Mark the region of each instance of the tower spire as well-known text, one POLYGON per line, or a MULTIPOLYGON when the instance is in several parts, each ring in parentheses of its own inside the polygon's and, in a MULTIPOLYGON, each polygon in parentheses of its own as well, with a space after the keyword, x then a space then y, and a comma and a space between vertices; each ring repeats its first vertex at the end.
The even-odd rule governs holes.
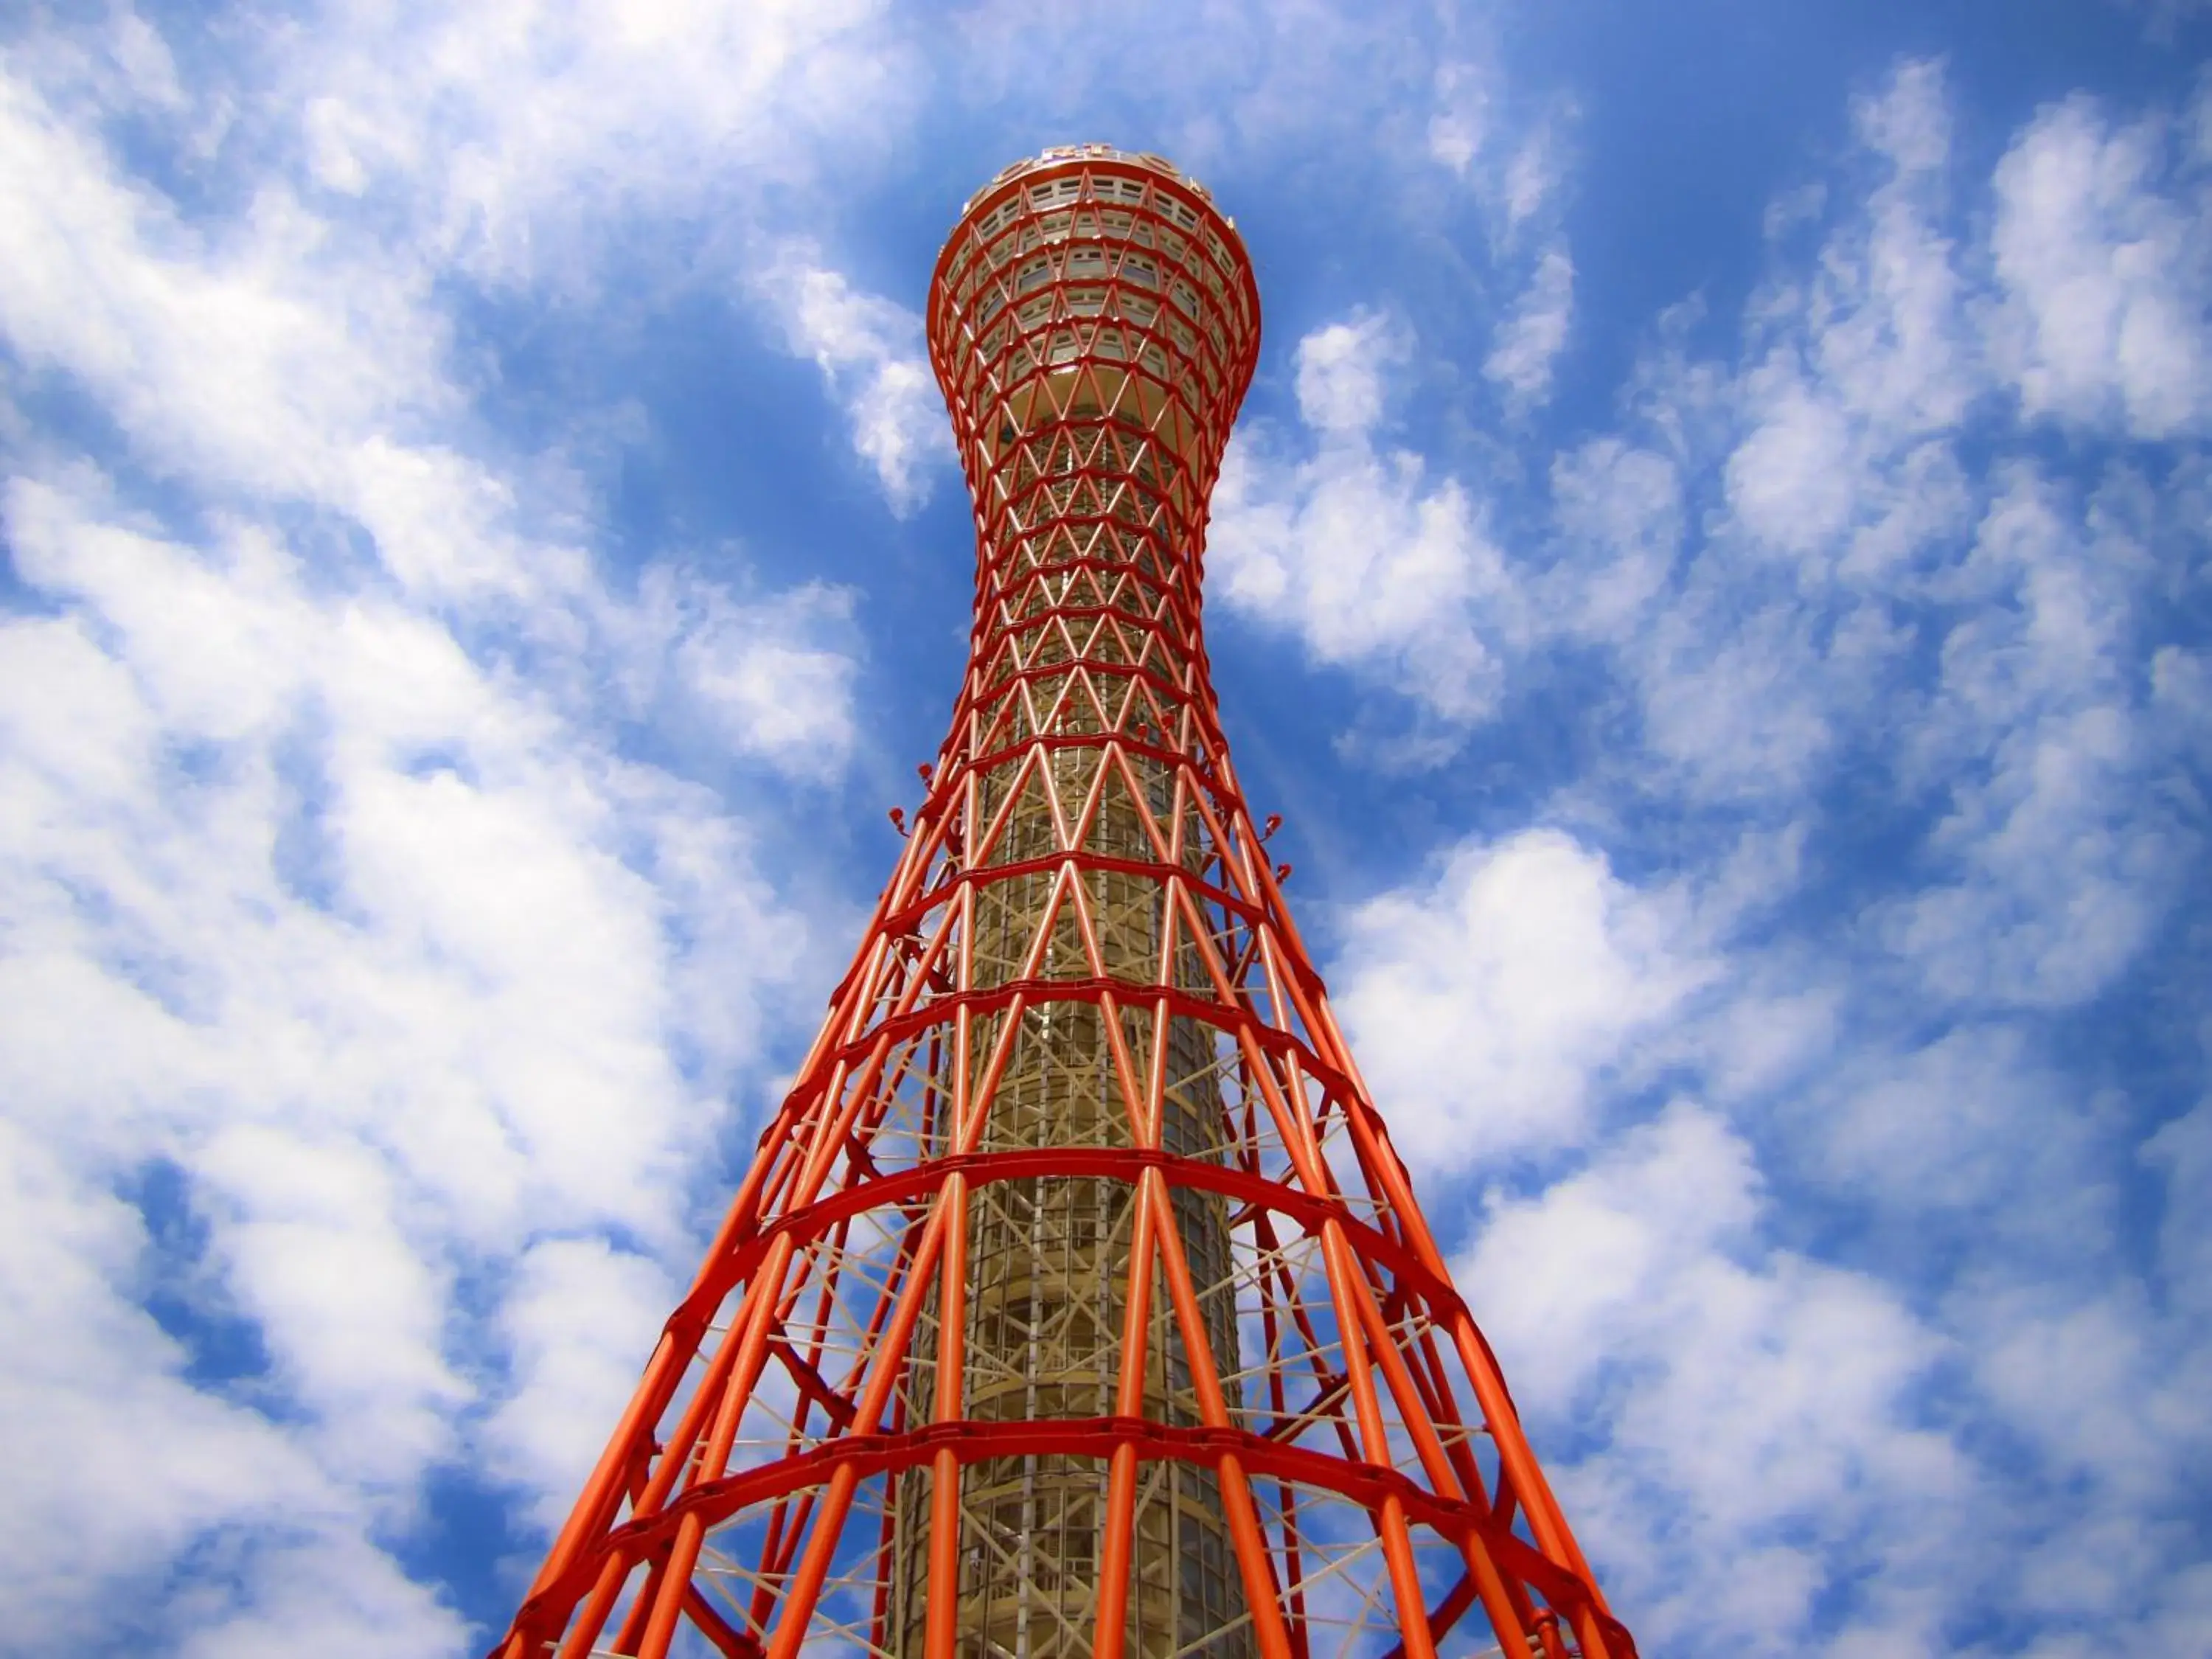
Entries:
POLYGON ((1259 296, 1243 244, 1201 188, 1160 158, 1083 145, 1010 167, 970 202, 939 260, 929 297, 928 339, 975 505, 979 563, 969 665, 926 798, 824 1024, 689 1293, 669 1320, 637 1390, 496 1655, 787 1659, 836 1650, 896 1659, 1432 1659, 1440 1655, 1634 1659, 1554 1500, 1346 1048, 1232 772, 1201 642, 1200 589, 1207 498, 1259 349, 1259 296))

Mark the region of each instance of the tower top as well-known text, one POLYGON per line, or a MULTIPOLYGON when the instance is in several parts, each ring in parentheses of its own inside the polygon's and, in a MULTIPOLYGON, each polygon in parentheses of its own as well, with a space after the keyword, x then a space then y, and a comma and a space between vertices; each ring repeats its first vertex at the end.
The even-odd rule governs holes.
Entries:
POLYGON ((963 204, 963 216, 1000 185, 1031 173, 1073 162, 1105 161, 1148 169, 1178 183, 1210 204, 1211 193, 1195 179, 1157 153, 1127 151, 1109 144, 1093 143, 1048 147, 1037 155, 1010 163, 963 204))
POLYGON ((970 488, 981 510, 992 510, 1006 491, 1021 489, 1020 469, 1062 465, 1066 458, 1030 449, 1066 422, 1099 420, 1143 434, 1179 510, 1202 525, 1203 504, 1258 354, 1261 304, 1251 259, 1234 226, 1204 189, 1164 157, 1088 144, 1057 147, 1010 165, 970 198, 939 257, 928 294, 927 330, 932 363, 945 396, 970 488), (993 483, 999 464, 1018 447, 1014 472, 993 483))
POLYGON ((964 232, 988 236, 1026 205, 1033 212, 1069 204, 1080 193, 1079 177, 1087 171, 1122 174, 1124 200, 1139 200, 1146 180, 1170 187, 1159 192, 1170 217, 1190 231, 1208 221, 1233 252, 1216 248, 1216 258, 1225 265, 1235 263, 1249 268, 1249 260, 1233 217, 1221 212, 1206 185, 1164 156, 1096 143, 1051 147, 1009 164, 969 197, 939 253, 937 268, 939 276, 964 232), (1029 179, 1026 188, 1018 191, 1008 187, 1029 179))

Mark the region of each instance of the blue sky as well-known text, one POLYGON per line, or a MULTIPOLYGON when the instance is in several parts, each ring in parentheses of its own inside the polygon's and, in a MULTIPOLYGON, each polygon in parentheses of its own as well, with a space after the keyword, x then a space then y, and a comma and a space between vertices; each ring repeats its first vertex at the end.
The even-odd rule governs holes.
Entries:
POLYGON ((1291 894, 1385 1112, 1613 1600, 1654 1656, 2212 1651, 2212 897, 2204 852, 2212 745, 2212 8, 2093 1, 1131 6, 362 3, 323 7, 27 7, 0 33, 0 1607, 24 1649, 402 1656, 480 1651, 601 1441, 852 945, 951 702, 965 638, 972 539, 917 320, 934 252, 970 190, 1042 144, 1097 139, 1177 158, 1238 218, 1258 264, 1267 339, 1215 509, 1207 622, 1226 722, 1255 810, 1283 811, 1291 894))

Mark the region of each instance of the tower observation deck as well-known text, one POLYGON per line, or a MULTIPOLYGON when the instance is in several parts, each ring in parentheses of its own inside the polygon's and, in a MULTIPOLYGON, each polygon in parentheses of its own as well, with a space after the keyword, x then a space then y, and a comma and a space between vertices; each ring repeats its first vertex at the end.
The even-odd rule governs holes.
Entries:
POLYGON ((1199 185, 1159 158, 1082 145, 1012 166, 970 200, 939 260, 928 298, 928 342, 976 509, 975 615, 966 677, 904 848, 823 1027, 690 1291, 669 1320, 635 1395, 495 1656, 874 1655, 883 1659, 1633 1659, 1530 1449, 1494 1359, 1462 1302, 1340 1031, 1231 766, 1201 641, 1200 588, 1208 496, 1259 350, 1259 295, 1242 240, 1199 185))

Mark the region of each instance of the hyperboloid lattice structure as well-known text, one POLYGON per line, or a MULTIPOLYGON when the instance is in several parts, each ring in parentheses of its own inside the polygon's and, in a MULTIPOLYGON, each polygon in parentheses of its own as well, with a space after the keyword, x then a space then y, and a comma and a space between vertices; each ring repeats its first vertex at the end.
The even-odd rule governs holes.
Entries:
POLYGON ((1084 146, 1012 167, 970 202, 934 272, 927 334, 975 504, 980 546, 971 661, 902 858, 821 1031, 721 1230, 498 1653, 787 1659, 838 1652, 891 1659, 1632 1659, 1529 1448, 1493 1358, 1460 1298, 1333 1016, 1230 763, 1200 637, 1200 586, 1208 495, 1259 348, 1259 298, 1244 246, 1200 186, 1158 159, 1084 146))

